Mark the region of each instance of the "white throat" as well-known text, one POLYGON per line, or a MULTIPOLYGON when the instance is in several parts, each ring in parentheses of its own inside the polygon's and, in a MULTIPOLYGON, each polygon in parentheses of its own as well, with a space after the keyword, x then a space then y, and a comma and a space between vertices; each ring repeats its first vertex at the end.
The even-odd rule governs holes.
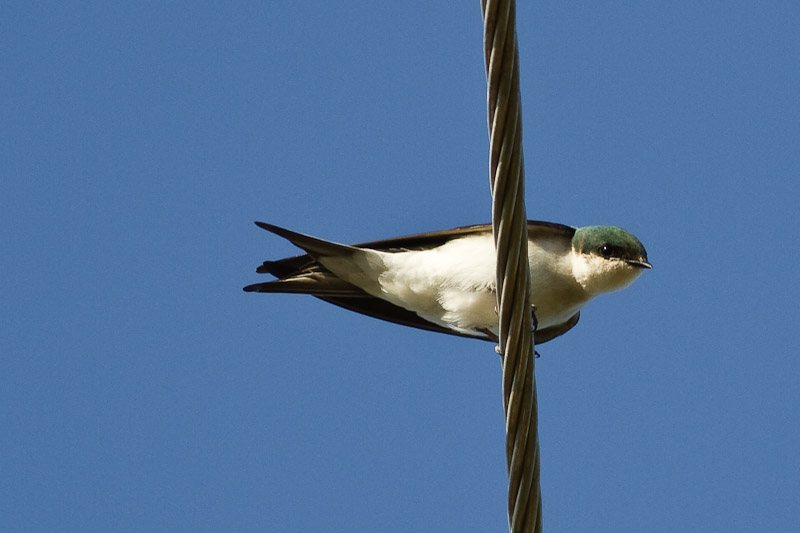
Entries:
POLYGON ((625 288, 641 275, 643 269, 630 265, 621 259, 607 258, 592 254, 583 254, 572 250, 570 254, 572 264, 573 274, 577 282, 589 293, 593 296, 603 293, 615 291, 625 288))

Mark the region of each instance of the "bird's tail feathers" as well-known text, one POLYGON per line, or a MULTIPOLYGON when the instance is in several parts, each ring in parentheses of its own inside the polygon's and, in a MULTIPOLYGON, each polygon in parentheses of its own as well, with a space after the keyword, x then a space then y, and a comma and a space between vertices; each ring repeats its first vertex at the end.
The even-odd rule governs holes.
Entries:
POLYGON ((356 298, 369 297, 361 289, 334 276, 328 272, 318 271, 314 272, 300 273, 290 277, 251 285, 244 287, 244 292, 279 293, 310 294, 317 296, 356 298))
POLYGON ((364 252, 361 248, 330 242, 262 222, 255 222, 259 227, 286 239, 305 251, 307 255, 286 258, 274 261, 266 261, 256 269, 256 273, 269 273, 279 279, 251 285, 243 288, 247 292, 311 294, 315 296, 337 298, 363 298, 369 296, 363 290, 337 276, 322 265, 326 258, 342 259, 364 252))
POLYGON ((299 256, 286 258, 274 261, 264 261, 263 264, 256 268, 256 272, 260 274, 270 274, 278 278, 285 278, 296 274, 309 268, 314 266, 316 263, 309 255, 299 256))

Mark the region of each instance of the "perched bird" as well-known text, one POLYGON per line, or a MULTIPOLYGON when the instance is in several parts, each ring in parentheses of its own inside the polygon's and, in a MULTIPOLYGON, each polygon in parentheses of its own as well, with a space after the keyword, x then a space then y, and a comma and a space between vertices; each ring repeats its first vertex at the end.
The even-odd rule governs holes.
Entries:
MULTIPOLYGON (((264 262, 256 271, 271 274, 278 279, 243 287, 248 292, 309 294, 344 308, 377 318, 413 327, 496 342, 498 338, 498 319, 496 305, 496 253, 490 225, 478 225, 354 245, 337 244, 257 221, 258 226, 284 238, 305 251, 305 255, 264 262)), ((620 228, 611 226, 590 226, 578 228, 548 222, 528 221, 528 230, 532 296, 537 322, 534 338, 538 345, 564 334, 578 323, 581 308, 597 295, 627 287, 646 269, 652 268, 643 245, 634 235, 620 228)))

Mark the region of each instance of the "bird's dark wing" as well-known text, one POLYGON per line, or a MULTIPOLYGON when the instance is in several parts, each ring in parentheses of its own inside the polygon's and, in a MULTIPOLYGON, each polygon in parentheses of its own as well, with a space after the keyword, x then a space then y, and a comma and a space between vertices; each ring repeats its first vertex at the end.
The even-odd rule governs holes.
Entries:
POLYGON ((564 334, 571 329, 578 323, 580 316, 580 312, 578 311, 567 321, 561 324, 542 329, 535 330, 534 339, 536 345, 542 344, 554 339, 564 334))
POLYGON ((410 327, 452 335, 496 342, 496 338, 485 334, 479 335, 472 335, 458 332, 453 330, 425 320, 415 313, 381 299, 368 296, 364 298, 337 297, 317 296, 318 298, 343 308, 375 318, 410 327))
MULTIPOLYGON (((383 251, 424 249, 435 247, 455 238, 484 233, 491 233, 491 224, 482 224, 455 228, 447 230, 412 235, 362 243, 353 245, 354 247, 375 249, 383 251)), ((528 220, 528 232, 529 238, 537 238, 541 236, 560 236, 570 242, 575 232, 575 227, 542 221, 528 220)))
MULTIPOLYGON (((380 299, 372 297, 360 298, 350 298, 324 297, 318 296, 320 299, 349 310, 372 317, 410 327, 458 336, 472 338, 494 342, 498 341, 497 337, 488 333, 474 335, 458 332, 427 321, 415 313, 380 299)), ((544 344, 566 333, 578 323, 581 312, 577 312, 565 323, 534 331, 534 338, 536 345, 544 344)))

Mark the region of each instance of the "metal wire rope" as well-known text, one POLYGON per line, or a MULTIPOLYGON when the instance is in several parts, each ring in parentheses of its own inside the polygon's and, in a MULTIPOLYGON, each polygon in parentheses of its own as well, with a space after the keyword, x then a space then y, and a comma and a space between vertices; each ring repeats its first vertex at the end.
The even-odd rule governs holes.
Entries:
POLYGON ((484 23, 484 45, 487 82, 487 104, 490 145, 490 179, 493 199, 492 224, 497 253, 497 292, 499 321, 499 349, 503 359, 503 393, 506 418, 506 453, 509 478, 508 501, 509 530, 515 532, 542 531, 537 403, 534 373, 534 341, 532 333, 530 282, 527 247, 527 220, 524 199, 524 171, 521 140, 522 130, 517 41, 515 27, 515 0, 481 0, 484 23))

